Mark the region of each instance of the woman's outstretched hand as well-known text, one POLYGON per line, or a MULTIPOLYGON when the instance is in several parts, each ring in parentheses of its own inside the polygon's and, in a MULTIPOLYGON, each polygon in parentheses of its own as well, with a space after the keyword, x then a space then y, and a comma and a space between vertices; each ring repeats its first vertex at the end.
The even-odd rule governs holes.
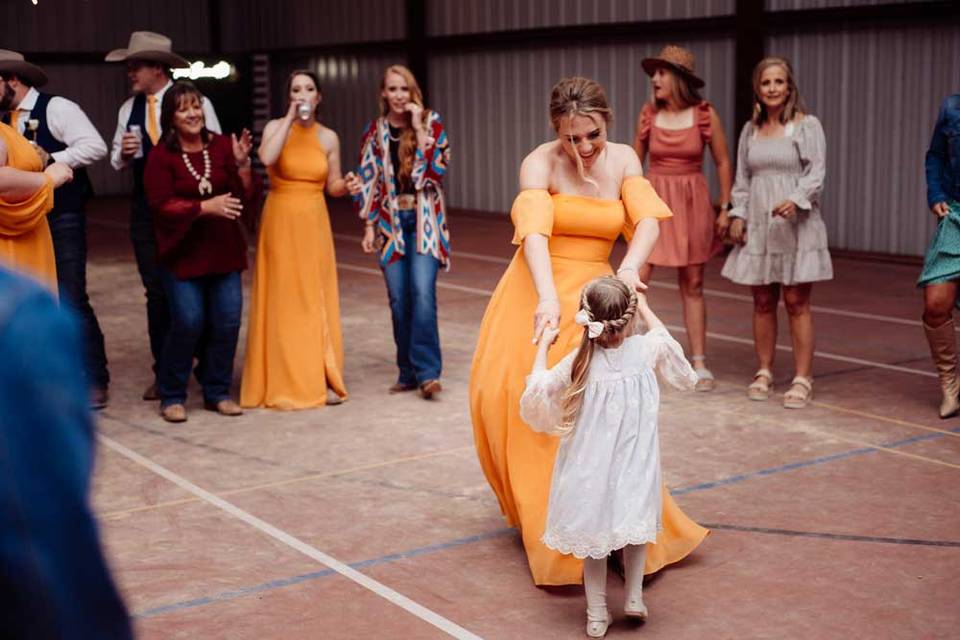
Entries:
POLYGON ((534 316, 534 333, 532 342, 537 345, 543 336, 546 328, 551 327, 558 330, 560 322, 560 307, 558 299, 548 299, 539 301, 534 316))

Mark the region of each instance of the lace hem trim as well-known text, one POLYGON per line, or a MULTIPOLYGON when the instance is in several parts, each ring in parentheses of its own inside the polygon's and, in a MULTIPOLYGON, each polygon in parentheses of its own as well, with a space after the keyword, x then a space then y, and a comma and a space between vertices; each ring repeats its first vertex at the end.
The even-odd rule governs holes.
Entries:
POLYGON ((657 534, 662 531, 662 524, 654 528, 647 527, 601 536, 571 536, 562 534, 556 531, 546 531, 541 540, 546 546, 563 554, 582 559, 589 557, 595 559, 602 559, 608 556, 611 552, 629 545, 636 545, 656 542, 657 534))

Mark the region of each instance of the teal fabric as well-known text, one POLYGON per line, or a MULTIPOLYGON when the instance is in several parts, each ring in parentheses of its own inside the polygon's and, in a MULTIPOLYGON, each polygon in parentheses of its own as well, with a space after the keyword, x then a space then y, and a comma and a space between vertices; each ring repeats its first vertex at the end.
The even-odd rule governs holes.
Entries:
MULTIPOLYGON (((941 219, 926 253, 923 270, 916 286, 923 287, 932 284, 937 284, 954 280, 960 280, 960 203, 953 201, 948 201, 949 211, 948 215, 941 219)), ((960 297, 956 303, 960 309, 960 297)))

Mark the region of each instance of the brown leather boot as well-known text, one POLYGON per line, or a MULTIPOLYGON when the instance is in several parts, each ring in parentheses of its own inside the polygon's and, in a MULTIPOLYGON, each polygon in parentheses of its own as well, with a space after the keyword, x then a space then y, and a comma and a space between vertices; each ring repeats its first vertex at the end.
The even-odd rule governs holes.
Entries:
POLYGON ((943 396, 939 410, 940 418, 947 418, 957 414, 960 409, 960 381, 957 377, 957 360, 955 330, 954 323, 952 319, 935 328, 923 324, 933 360, 938 372, 943 396))

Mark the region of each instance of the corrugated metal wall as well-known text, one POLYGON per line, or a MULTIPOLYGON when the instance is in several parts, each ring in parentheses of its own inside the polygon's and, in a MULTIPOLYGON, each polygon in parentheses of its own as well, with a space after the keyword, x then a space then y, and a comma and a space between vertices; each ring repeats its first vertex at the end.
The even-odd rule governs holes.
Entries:
POLYGON ((222 43, 225 51, 253 51, 315 46, 326 46, 339 43, 402 39, 406 32, 405 9, 403 0, 349 0, 345 1, 283 0, 222 0, 222 43))
POLYGON ((733 14, 736 0, 469 0, 427 0, 427 31, 429 35, 448 35, 512 30, 558 26, 704 17, 733 14))
MULTIPOLYGON (((452 157, 448 185, 448 199, 452 206, 491 211, 507 211, 517 191, 519 166, 524 156, 537 145, 556 137, 548 123, 547 105, 551 88, 561 78, 572 75, 583 75, 597 80, 605 86, 616 119, 608 135, 614 141, 632 144, 637 114, 649 96, 649 82, 640 65, 641 59, 658 51, 662 43, 650 42, 641 46, 603 45, 458 54, 434 57, 430 62, 432 104, 444 117, 451 141, 452 157)), ((733 87, 734 48, 729 38, 687 42, 696 56, 698 69, 708 84, 704 94, 716 107, 727 126, 727 135, 731 137, 734 102, 733 87)), ((713 183, 713 163, 708 160, 708 173, 713 183)))
POLYGON ((810 110, 823 121, 828 146, 827 173, 823 209, 832 247, 899 254, 922 255, 934 226, 934 218, 927 210, 923 163, 941 98, 960 89, 960 30, 949 27, 850 31, 769 37, 766 50, 788 56, 793 62, 803 96, 810 110))
POLYGON ((36 7, 28 0, 4 0, 0 5, 0 24, 4 25, 2 47, 15 50, 34 51, 106 52, 111 49, 125 47, 133 30, 147 30, 159 32, 171 38, 177 51, 202 52, 210 49, 208 3, 196 0, 167 0, 161 1, 125 0, 40 0, 36 7))
MULTIPOLYGON (((768 11, 793 10, 843 7, 872 6, 890 4, 890 0, 766 0, 766 8, 768 11)), ((931 0, 900 0, 900 2, 907 3, 918 3, 927 2, 931 0)))

